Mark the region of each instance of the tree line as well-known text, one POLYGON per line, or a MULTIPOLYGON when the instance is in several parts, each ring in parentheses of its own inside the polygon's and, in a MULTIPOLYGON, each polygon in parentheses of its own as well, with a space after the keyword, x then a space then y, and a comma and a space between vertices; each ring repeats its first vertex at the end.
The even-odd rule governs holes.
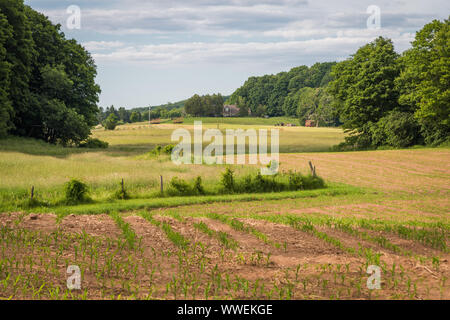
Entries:
POLYGON ((434 20, 417 33, 410 49, 399 55, 394 49, 392 40, 381 37, 362 47, 348 59, 339 63, 318 63, 309 68, 305 66, 296 67, 288 72, 249 78, 244 85, 235 91, 227 102, 237 104, 241 109, 240 116, 255 115, 298 117, 302 126, 309 119, 322 126, 342 126, 350 134, 340 149, 354 149, 371 148, 383 146, 406 147, 418 144, 437 145, 450 140, 450 52, 449 45, 450 37, 449 20, 442 21, 434 20))
POLYGON ((406 147, 418 144, 437 145, 449 141, 450 133, 450 46, 450 25, 448 19, 444 21, 434 20, 417 33, 410 49, 401 54, 396 53, 391 40, 381 37, 362 47, 350 58, 337 64, 333 69, 331 74, 334 79, 329 85, 329 91, 334 100, 333 104, 339 115, 345 129, 350 135, 342 147, 359 148, 370 148, 383 146, 406 147))
POLYGON ((0 137, 9 134, 41 139, 51 143, 78 144, 89 137, 91 128, 97 123, 98 106, 100 88, 95 82, 96 66, 90 54, 74 40, 67 40, 59 25, 53 25, 47 17, 25 5, 22 0, 1 0, 0 5, 0 137))
POLYGON ((218 94, 200 96, 196 94, 185 102, 184 106, 184 110, 186 114, 196 117, 219 117, 223 116, 224 104, 224 99, 220 93, 218 94))
POLYGON ((251 77, 238 89, 233 93, 227 103, 235 104, 241 109, 241 115, 245 116, 249 114, 259 116, 267 116, 271 117, 280 116, 285 116, 294 117, 300 114, 300 119, 303 123, 310 118, 322 119, 324 123, 332 125, 336 122, 329 116, 331 107, 327 102, 326 92, 322 89, 332 80, 331 75, 332 67, 337 63, 333 62, 327 62, 325 63, 316 63, 312 67, 302 66, 296 67, 287 72, 282 72, 275 75, 267 75, 260 77, 251 77), (303 105, 299 109, 299 104, 303 105))
MULTIPOLYGON (((100 107, 97 116, 98 124, 104 125, 103 126, 108 129, 114 129, 118 125, 129 123, 134 123, 141 122, 149 120, 149 112, 148 108, 138 108, 129 110, 122 107, 116 109, 113 105, 106 108, 100 107)), ((178 118, 183 116, 183 110, 179 108, 169 110, 164 106, 160 106, 158 107, 152 108, 150 113, 151 119, 173 119, 178 118)))

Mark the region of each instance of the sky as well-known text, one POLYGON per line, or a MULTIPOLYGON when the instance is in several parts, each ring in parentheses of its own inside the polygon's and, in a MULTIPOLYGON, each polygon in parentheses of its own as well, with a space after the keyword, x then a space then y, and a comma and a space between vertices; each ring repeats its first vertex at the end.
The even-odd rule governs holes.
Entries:
POLYGON ((384 36, 392 39, 399 54, 409 48, 416 32, 434 19, 445 20, 450 15, 450 0, 390 0, 386 1, 344 0, 340 1, 306 0, 92 0, 25 0, 26 4, 48 16, 52 22, 61 24, 66 37, 75 39, 90 51, 98 67, 97 83, 102 87, 99 106, 111 106, 133 108, 179 101, 196 94, 220 93, 230 95, 250 77, 287 71, 294 67, 329 61, 341 61, 350 57, 358 48, 380 36, 384 36), (68 10, 70 6, 78 6, 80 15, 76 11, 68 10))

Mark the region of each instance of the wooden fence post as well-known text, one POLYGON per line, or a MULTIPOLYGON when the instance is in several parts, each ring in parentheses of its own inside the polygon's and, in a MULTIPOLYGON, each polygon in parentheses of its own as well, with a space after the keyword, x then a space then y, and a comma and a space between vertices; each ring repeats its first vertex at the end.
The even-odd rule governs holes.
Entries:
POLYGON ((34 186, 32 186, 31 191, 31 200, 33 200, 34 196, 34 186))
POLYGON ((161 194, 165 193, 164 192, 163 177, 164 176, 160 175, 160 180, 161 190, 161 194))
POLYGON ((311 170, 311 173, 313 177, 316 177, 316 167, 311 163, 313 162, 309 161, 309 165, 311 170))

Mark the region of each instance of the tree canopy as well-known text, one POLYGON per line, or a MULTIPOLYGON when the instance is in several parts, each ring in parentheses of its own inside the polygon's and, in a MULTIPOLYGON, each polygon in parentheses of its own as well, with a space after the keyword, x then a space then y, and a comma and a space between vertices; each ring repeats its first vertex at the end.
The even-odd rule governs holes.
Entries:
POLYGON ((22 0, 5 0, 0 3, 0 115, 0 135, 8 133, 17 135, 37 138, 54 143, 59 142, 63 144, 73 143, 77 144, 89 136, 91 127, 97 123, 97 118, 100 87, 95 83, 96 67, 90 54, 74 40, 67 40, 60 30, 61 25, 53 25, 48 18, 29 7, 24 5, 22 0))
POLYGON ((416 144, 424 144, 436 145, 450 140, 450 34, 449 19, 442 22, 436 20, 426 25, 417 33, 411 48, 400 55, 395 52, 392 41, 381 37, 359 49, 351 58, 337 64, 330 75, 335 79, 329 83, 329 91, 333 97, 335 106, 345 127, 352 134, 347 139, 347 145, 359 148, 368 148, 389 145, 395 147, 406 147, 416 144))
POLYGON ((412 44, 412 48, 404 53, 401 61, 404 68, 398 80, 398 85, 401 91, 400 104, 415 113, 415 116, 422 125, 422 133, 427 143, 434 144, 444 141, 450 135, 450 20, 448 19, 443 22, 436 20, 428 24, 416 34, 415 40, 412 44))
POLYGON ((186 114, 191 115, 197 117, 217 117, 223 115, 224 100, 221 94, 217 94, 211 95, 200 96, 196 94, 194 96, 187 100, 184 106, 186 114))
POLYGON ((335 62, 328 62, 326 63, 317 63, 311 67, 303 66, 297 67, 292 69, 288 72, 282 72, 276 75, 267 75, 260 77, 252 77, 247 80, 242 87, 236 90, 228 100, 228 103, 239 104, 240 98, 244 98, 248 107, 250 108, 252 114, 256 114, 265 106, 267 116, 295 116, 297 109, 297 103, 292 101, 292 96, 297 94, 299 90, 305 87, 317 88, 326 86, 331 79, 330 71, 335 62))

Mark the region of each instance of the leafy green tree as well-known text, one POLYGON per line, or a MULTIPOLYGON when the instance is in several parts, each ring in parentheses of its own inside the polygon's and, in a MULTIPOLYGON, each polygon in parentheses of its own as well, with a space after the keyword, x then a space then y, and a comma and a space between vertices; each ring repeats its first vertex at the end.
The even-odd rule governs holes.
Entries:
POLYGON ((319 89, 321 90, 319 100, 319 104, 318 106, 316 119, 319 121, 319 125, 328 127, 331 126, 340 126, 340 118, 339 114, 337 110, 334 106, 334 100, 332 96, 329 92, 327 87, 319 89))
POLYGON ((398 148, 402 148, 411 146, 420 142, 421 137, 420 134, 420 126, 412 113, 396 111, 391 111, 388 115, 384 117, 377 123, 372 126, 371 130, 372 144, 375 146, 389 145, 398 148))
POLYGON ((90 132, 90 127, 86 122, 83 116, 79 114, 74 110, 66 107, 64 103, 56 98, 51 100, 47 100, 43 105, 44 116, 43 119, 43 128, 48 142, 53 143, 59 143, 63 145, 74 144, 78 144, 89 136, 90 132))
POLYGON ((208 95, 200 97, 200 96, 196 94, 185 102, 184 108, 186 113, 195 117, 202 117, 200 116, 208 117, 212 117, 221 116, 223 112, 224 100, 221 94, 208 95))
POLYGON ((96 116, 98 109, 99 94, 101 93, 100 87, 94 82, 97 75, 96 67, 95 63, 90 54, 79 44, 74 40, 65 40, 65 59, 64 63, 67 73, 74 84, 71 94, 67 99, 66 104, 71 108, 81 115, 83 115, 88 125, 93 127, 96 123, 96 116))
POLYGON ((178 109, 174 109, 169 112, 169 117, 172 119, 182 117, 182 110, 178 109))
POLYGON ((134 123, 139 122, 141 117, 140 118, 140 113, 139 113, 135 111, 133 111, 130 117, 131 124, 132 123, 134 123))
POLYGON ((215 94, 212 96, 211 105, 210 107, 213 111, 213 115, 217 117, 218 116, 222 116, 224 107, 224 100, 223 96, 219 93, 220 94, 215 94))
POLYGON ((297 116, 297 112, 301 91, 303 89, 298 89, 300 90, 290 92, 288 96, 285 98, 282 109, 283 109, 284 115, 291 117, 293 117, 297 116))
POLYGON ((305 125, 306 120, 317 120, 316 114, 319 107, 320 97, 320 89, 316 88, 305 87, 299 90, 298 103, 297 115, 299 119, 301 125, 305 125))
POLYGON ((119 120, 125 123, 131 122, 130 121, 130 115, 128 111, 123 107, 120 107, 118 111, 119 115, 119 120))
POLYGON ((450 20, 448 19, 443 22, 436 20, 424 26, 424 28, 417 33, 411 49, 405 52, 402 58, 402 62, 404 69, 397 83, 401 91, 401 95, 399 100, 404 109, 411 110, 415 115, 422 127, 422 133, 427 144, 437 144, 444 141, 449 138, 450 134, 450 20))
MULTIPOLYGON (((395 85, 395 81, 400 73, 400 66, 398 62, 398 54, 394 51, 394 47, 391 40, 380 37, 374 41, 362 47, 349 59, 334 66, 332 76, 334 79, 330 84, 330 92, 335 100, 335 104, 343 122, 343 127, 349 131, 356 137, 362 134, 366 136, 369 132, 370 124, 377 122, 390 111, 399 107, 398 101, 399 93, 395 85)), ((370 144, 370 137, 364 139, 364 144, 370 144)))
POLYGON ((106 130, 115 130, 115 129, 117 125, 119 120, 117 116, 113 113, 111 113, 107 118, 104 123, 104 126, 106 130))
POLYGON ((259 105, 256 110, 255 113, 256 116, 259 117, 263 117, 267 115, 267 106, 261 105, 259 105))
POLYGON ((0 82, 0 135, 9 129, 12 134, 39 138, 50 142, 75 143, 88 137, 90 130, 84 130, 96 124, 98 111, 97 105, 100 88, 95 84, 96 68, 93 60, 88 52, 74 40, 66 40, 64 35, 60 30, 61 25, 53 25, 48 18, 29 7, 24 5, 22 0, 5 0, 0 2, 0 72, 2 76, 0 82), (66 121, 62 121, 63 117, 73 120, 80 128, 76 130, 70 127, 66 121), (79 121, 83 121, 86 125, 81 125, 79 121), (68 138, 69 133, 74 135, 68 138))
POLYGON ((268 108, 267 107, 267 112, 269 116, 279 116, 283 115, 282 107, 284 103, 285 98, 289 93, 288 89, 290 81, 290 74, 286 72, 283 72, 277 75, 275 84, 273 89, 269 97, 267 104, 268 108))
POLYGON ((299 90, 307 86, 315 88, 326 86, 332 78, 330 74, 332 66, 336 63, 318 63, 310 68, 306 66, 302 66, 291 69, 289 72, 282 72, 276 75, 267 75, 260 77, 252 77, 247 80, 244 85, 235 91, 228 101, 237 105, 239 97, 245 98, 250 109, 254 115, 257 108, 261 105, 267 106, 266 113, 270 116, 277 116, 282 115, 295 116, 297 108, 296 97, 299 90))
POLYGON ((52 67, 49 65, 45 65, 41 70, 41 90, 43 91, 43 95, 64 101, 65 97, 70 94, 74 84, 72 80, 68 76, 64 70, 64 65, 59 65, 52 67))
POLYGON ((11 127, 12 126, 11 119, 13 112, 10 99, 8 95, 10 88, 10 64, 6 60, 6 52, 5 43, 11 39, 13 31, 7 20, 6 16, 0 13, 0 138, 6 136, 6 135, 11 127))
POLYGON ((240 97, 238 99, 237 107, 239 108, 239 112, 238 116, 241 117, 248 117, 249 115, 249 111, 250 109, 245 99, 246 98, 240 97))
POLYGON ((335 126, 339 124, 339 116, 336 110, 333 106, 333 100, 330 94, 328 93, 327 88, 312 88, 306 87, 298 91, 298 104, 297 115, 301 125, 305 125, 306 120, 314 120, 318 126, 335 126))
MULTIPOLYGON (((0 11, 6 18, 13 31, 10 36, 6 38, 3 46, 6 51, 6 55, 5 60, 10 66, 9 91, 8 95, 14 110, 11 120, 15 124, 12 133, 22 135, 28 135, 34 125, 39 124, 36 120, 39 111, 30 107, 31 95, 29 85, 32 69, 32 65, 35 55, 34 45, 31 31, 32 27, 26 16, 25 7, 22 0, 2 0, 0 3, 0 11)), ((2 29, 6 23, 2 22, 2 29)))
POLYGON ((196 94, 185 102, 185 109, 186 113, 195 116, 201 116, 203 113, 203 102, 200 96, 196 94))

